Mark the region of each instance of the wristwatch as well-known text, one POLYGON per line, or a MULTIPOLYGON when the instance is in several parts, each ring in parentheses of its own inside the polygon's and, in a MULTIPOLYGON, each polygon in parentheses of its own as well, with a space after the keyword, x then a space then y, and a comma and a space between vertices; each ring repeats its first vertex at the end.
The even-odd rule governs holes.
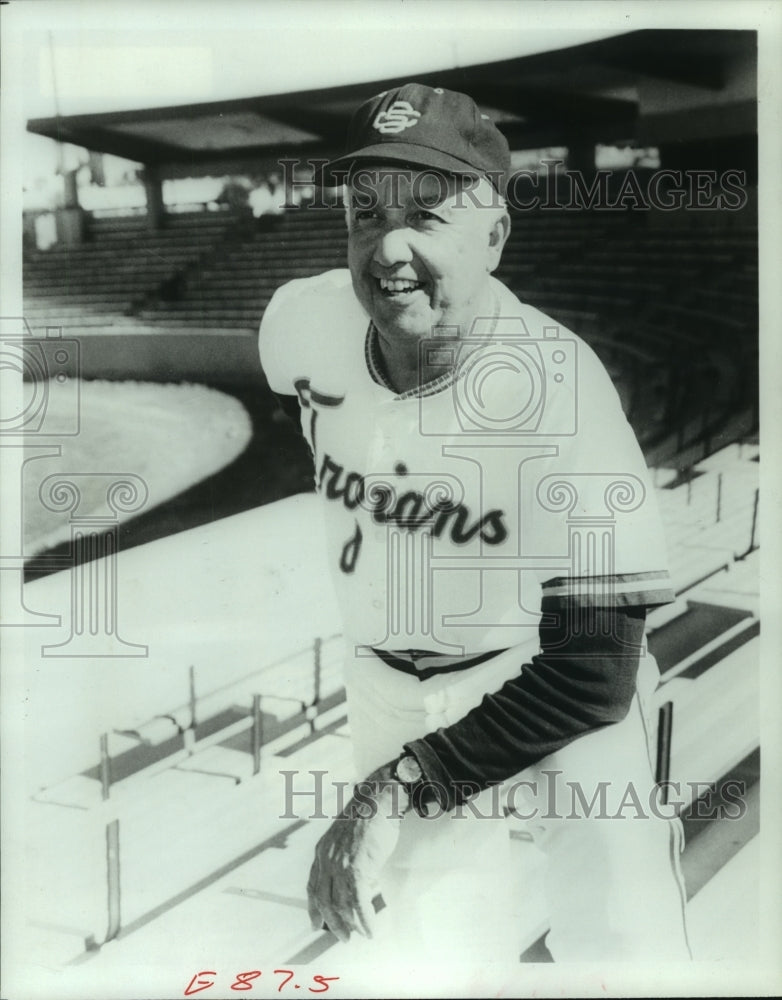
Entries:
POLYGON ((398 760, 395 766, 394 773, 394 778, 406 786, 409 793, 412 793, 412 787, 421 781, 423 777, 423 771, 416 757, 411 754, 403 754, 398 760))
POLYGON ((416 794, 423 781, 423 771, 416 757, 406 752, 397 761, 393 771, 393 778, 401 783, 407 793, 409 800, 408 808, 412 807, 420 816, 422 805, 420 794, 416 794))

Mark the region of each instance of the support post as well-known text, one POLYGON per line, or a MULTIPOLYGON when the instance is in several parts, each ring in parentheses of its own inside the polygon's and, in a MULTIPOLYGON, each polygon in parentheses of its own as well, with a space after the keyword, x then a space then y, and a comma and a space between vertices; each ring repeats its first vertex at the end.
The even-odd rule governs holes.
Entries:
POLYGON ((702 415, 701 436, 702 450, 702 454, 704 458, 708 457, 711 452, 711 435, 710 428, 711 424, 710 417, 710 408, 707 403, 703 408, 702 415))
POLYGON ((107 801, 110 796, 111 775, 110 760, 108 749, 108 733, 103 733, 100 737, 100 768, 101 782, 102 800, 107 801))
POLYGON ((759 498, 759 489, 755 490, 754 498, 750 538, 749 547, 745 555, 747 555, 754 551, 756 547, 755 541, 757 529, 759 498))
POLYGON ((252 717, 253 717, 252 728, 253 775, 257 775, 260 771, 261 764, 262 730, 261 694, 253 694, 252 717))
POLYGON ((110 941, 118 935, 121 925, 120 849, 119 840, 119 819, 116 818, 107 824, 106 829, 107 884, 108 894, 108 925, 105 941, 110 941))
POLYGON ((189 666, 189 695, 190 717, 190 728, 195 731, 197 724, 197 702, 195 682, 195 669, 193 665, 189 666))
POLYGON ((146 164, 143 171, 143 181, 146 195, 147 209, 147 225, 150 230, 156 231, 162 229, 165 212, 162 194, 162 185, 159 170, 155 165, 146 164))
MULTIPOLYGON (((659 708, 658 721, 657 750, 655 779, 657 784, 667 783, 669 779, 672 732, 673 708, 673 701, 667 701, 659 708)), ((662 804, 667 804, 668 793, 667 785, 662 788, 662 804)))
POLYGON ((321 697, 321 689, 322 685, 321 681, 322 669, 322 641, 321 637, 316 637, 314 641, 314 688, 313 705, 318 705, 321 697))

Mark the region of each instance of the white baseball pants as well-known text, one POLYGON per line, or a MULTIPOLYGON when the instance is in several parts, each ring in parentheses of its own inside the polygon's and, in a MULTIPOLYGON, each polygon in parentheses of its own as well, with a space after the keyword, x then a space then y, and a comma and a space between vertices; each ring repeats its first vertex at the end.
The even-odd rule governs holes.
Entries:
MULTIPOLYGON (((386 956, 396 951, 410 959, 419 953, 422 961, 517 961, 521 950, 520 913, 524 912, 525 885, 515 866, 509 824, 520 821, 546 856, 546 892, 550 930, 545 943, 556 961, 689 960, 684 917, 684 887, 679 865, 682 838, 680 821, 657 817, 649 805, 654 785, 640 700, 637 695, 626 719, 580 738, 511 779, 505 786, 518 819, 499 818, 496 792, 487 789, 474 802, 476 815, 469 809, 427 820, 409 812, 402 821, 399 845, 383 874, 382 893, 387 907, 378 920, 376 940, 386 956)), ((457 720, 519 670, 530 650, 517 647, 469 670, 435 676, 423 682, 349 646, 346 657, 346 690, 358 779, 400 754, 404 743, 457 720)), ((651 656, 643 658, 641 676, 656 678, 657 669, 651 656)))

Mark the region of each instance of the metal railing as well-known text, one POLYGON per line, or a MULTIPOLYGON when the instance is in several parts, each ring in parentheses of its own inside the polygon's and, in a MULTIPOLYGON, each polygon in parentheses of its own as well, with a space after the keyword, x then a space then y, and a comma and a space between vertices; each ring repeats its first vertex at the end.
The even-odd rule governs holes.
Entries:
MULTIPOLYGON (((187 700, 172 710, 149 721, 169 719, 179 730, 175 748, 119 779, 113 780, 113 762, 109 752, 109 732, 99 735, 99 763, 96 769, 100 785, 100 797, 89 811, 102 826, 105 856, 96 862, 105 872, 106 928, 103 938, 96 932, 85 938, 85 945, 90 951, 120 935, 123 925, 122 888, 123 884, 121 835, 125 810, 136 797, 135 792, 147 795, 147 780, 165 771, 177 768, 205 751, 247 734, 249 754, 248 778, 256 778, 263 772, 262 763, 265 754, 289 748, 319 731, 319 720, 336 710, 343 712, 344 690, 336 673, 330 674, 326 660, 329 652, 336 653, 340 634, 316 638, 311 645, 200 696, 197 692, 195 667, 189 669, 187 700), (302 697, 282 697, 273 693, 275 672, 299 669, 307 663, 307 676, 302 678, 302 697), (199 729, 227 708, 236 706, 249 701, 246 715, 204 734, 199 729), (277 709, 287 701, 294 710, 273 733, 268 726, 269 708, 277 709)), ((138 727, 138 744, 144 745, 145 724, 138 727)), ((146 745, 154 747, 154 736, 146 745)), ((129 730, 117 730, 127 737, 129 730)))

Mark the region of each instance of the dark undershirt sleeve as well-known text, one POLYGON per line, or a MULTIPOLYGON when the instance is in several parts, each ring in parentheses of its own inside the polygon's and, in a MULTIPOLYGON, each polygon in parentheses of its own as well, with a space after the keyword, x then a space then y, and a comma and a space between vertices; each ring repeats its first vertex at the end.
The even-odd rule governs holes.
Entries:
POLYGON ((301 430, 301 411, 298 396, 272 392, 272 394, 279 408, 294 424, 297 430, 301 430))
POLYGON ((450 809, 473 793, 506 779, 590 731, 622 720, 627 715, 636 689, 636 678, 644 633, 645 607, 580 608, 556 602, 557 613, 549 615, 555 605, 544 600, 540 634, 541 652, 521 667, 520 675, 506 682, 498 692, 485 695, 480 705, 452 725, 405 744, 405 749, 415 755, 443 808, 450 809))

